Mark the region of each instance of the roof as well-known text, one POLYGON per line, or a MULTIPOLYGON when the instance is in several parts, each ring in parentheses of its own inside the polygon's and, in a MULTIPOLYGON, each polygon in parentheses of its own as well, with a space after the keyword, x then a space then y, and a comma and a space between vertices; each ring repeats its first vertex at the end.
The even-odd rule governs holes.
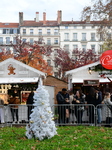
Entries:
POLYGON ((72 70, 66 71, 65 74, 66 75, 72 74, 76 72, 80 71, 84 69, 86 69, 90 67, 96 66, 96 65, 100 64, 100 61, 97 61, 97 62, 83 66, 72 70))
POLYGON ((63 21, 62 20, 61 25, 69 24, 67 25, 71 24, 75 24, 73 25, 78 24, 93 24, 95 25, 98 24, 96 25, 101 24, 101 21, 88 21, 90 22, 84 21, 63 21))
POLYGON ((13 64, 16 63, 23 66, 24 67, 33 71, 39 74, 40 75, 45 76, 45 73, 42 72, 36 69, 25 64, 17 60, 12 58, 9 58, 5 60, 1 62, 0 61, 0 66, 6 64, 8 61, 9 63, 12 62, 13 64))
MULTIPOLYGON (((38 27, 42 26, 40 27, 45 26, 43 27, 48 26, 52 26, 50 27, 54 26, 58 26, 61 25, 59 26, 64 25, 77 25, 80 24, 78 25, 83 24, 81 25, 85 24, 83 25, 88 24, 92 24, 96 25, 101 24, 101 21, 92 21, 88 22, 84 21, 62 21, 59 25, 57 20, 46 20, 46 24, 43 24, 43 20, 38 22, 37 22, 34 20, 23 20, 23 25, 20 26, 23 27, 21 26, 25 27, 23 26, 28 27, 26 26, 31 27, 31 26, 34 27, 38 27)), ((0 22, 0 28, 19 28, 19 22, 17 23, 12 23, 8 22, 4 23, 0 22)))
POLYGON ((0 21, 0 28, 19 28, 19 23, 1 23, 0 21))
POLYGON ((44 21, 35 22, 37 21, 23 21, 23 25, 20 26, 22 27, 23 26, 27 27, 25 26, 35 26, 36 27, 41 26, 58 26, 58 25, 57 21, 50 21, 46 20, 46 24, 44 25, 43 22, 44 21))
POLYGON ((39 77, 44 76, 45 78, 45 73, 42 72, 38 70, 23 63, 19 61, 12 58, 9 58, 1 62, 0 63, 0 83, 22 83, 33 82, 37 82, 39 78, 39 77))

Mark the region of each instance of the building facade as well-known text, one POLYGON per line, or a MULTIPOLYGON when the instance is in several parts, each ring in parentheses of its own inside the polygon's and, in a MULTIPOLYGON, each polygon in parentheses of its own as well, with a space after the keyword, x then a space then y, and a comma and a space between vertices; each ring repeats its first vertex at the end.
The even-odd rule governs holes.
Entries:
MULTIPOLYGON (((53 52, 54 52, 51 57, 55 57, 56 55, 56 50, 60 48, 64 49, 66 51, 72 56, 72 50, 77 49, 85 51, 88 49, 92 49, 94 53, 99 54, 97 53, 102 53, 103 50, 102 47, 104 41, 103 36, 97 34, 97 30, 101 22, 97 21, 90 21, 90 17, 89 17, 84 21, 62 21, 62 11, 60 10, 58 11, 57 12, 57 18, 54 20, 47 20, 46 18, 46 14, 47 13, 43 12, 43 20, 39 20, 39 12, 36 12, 34 20, 24 20, 24 17, 23 12, 19 12, 19 22, 17 23, 0 23, 0 48, 6 47, 6 50, 12 49, 10 50, 14 51, 10 46, 10 41, 11 41, 15 44, 16 44, 15 37, 17 35, 21 36, 22 40, 28 42, 33 45, 35 40, 36 41, 40 41, 40 43, 44 42, 44 45, 48 45, 52 47, 53 52)), ((49 65, 54 66, 52 59, 50 58, 46 58, 47 61, 49 65)), ((55 74, 56 72, 55 66, 54 69, 55 74)))

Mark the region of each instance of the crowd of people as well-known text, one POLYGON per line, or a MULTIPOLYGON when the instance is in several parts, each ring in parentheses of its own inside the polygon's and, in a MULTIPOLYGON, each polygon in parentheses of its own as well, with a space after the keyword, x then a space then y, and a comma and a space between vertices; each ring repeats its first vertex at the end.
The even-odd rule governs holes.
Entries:
POLYGON ((82 119, 85 108, 86 109, 89 117, 89 122, 90 124, 94 124, 95 122, 95 108, 97 112, 97 124, 101 124, 102 122, 102 104, 106 104, 106 118, 111 118, 112 116, 111 108, 108 107, 111 105, 112 105, 112 100, 111 102, 112 95, 108 92, 107 91, 103 97, 102 93, 99 88, 97 88, 91 87, 88 94, 84 94, 81 89, 77 90, 74 94, 73 90, 67 91, 66 87, 65 89, 64 87, 61 92, 60 90, 56 96, 58 105, 58 113, 59 117, 58 120, 59 125, 61 122, 62 124, 69 123, 74 123, 74 116, 76 119, 76 123, 81 124, 83 123, 82 119))
MULTIPOLYGON (((11 119, 13 124, 17 123, 17 124, 19 123, 19 119, 18 108, 21 102, 20 99, 20 95, 18 91, 16 90, 15 89, 11 95, 9 95, 9 99, 8 104, 10 105, 9 109, 10 108, 11 115, 12 119, 11 119)), ((33 112, 31 111, 33 108, 33 104, 32 106, 33 102, 33 99, 34 93, 32 90, 31 93, 30 92, 26 102, 27 106, 27 118, 29 122, 30 116, 30 114, 33 112)), ((3 99, 0 98, 0 123, 3 123, 1 124, 5 123, 4 116, 4 103, 3 99)))
MULTIPOLYGON (((88 118, 88 120, 90 124, 94 124, 96 120, 95 115, 95 109, 96 107, 97 115, 97 124, 101 124, 102 122, 102 104, 105 104, 106 106, 105 112, 106 118, 106 122, 110 123, 111 122, 112 124, 112 97, 111 93, 107 92, 102 97, 102 92, 97 88, 91 87, 88 93, 89 94, 84 94, 81 89, 77 90, 76 90, 75 94, 73 90, 67 91, 66 87, 65 89, 64 87, 61 91, 60 90, 56 96, 58 105, 58 123, 60 124, 71 123, 75 123, 82 124, 83 122, 82 118, 83 118, 84 111, 87 110, 89 120, 88 118)), ((19 94, 17 90, 14 90, 13 94, 10 96, 9 97, 10 110, 12 118, 13 123, 19 123, 18 108, 18 107, 20 103, 20 98, 19 94)), ((26 102, 27 106, 27 119, 29 122, 30 116, 31 112, 32 114, 33 104, 33 99, 34 93, 32 90, 28 97, 26 102)), ((0 123, 5 123, 4 118, 4 112, 3 105, 4 107, 4 102, 0 97, 0 123)))

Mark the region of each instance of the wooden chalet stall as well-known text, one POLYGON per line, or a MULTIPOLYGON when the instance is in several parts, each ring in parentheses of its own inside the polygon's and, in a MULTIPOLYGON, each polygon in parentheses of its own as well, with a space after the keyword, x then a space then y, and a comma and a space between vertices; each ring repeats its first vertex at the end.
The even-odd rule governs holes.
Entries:
POLYGON ((23 63, 19 61, 12 58, 10 58, 5 60, 1 62, 0 63, 0 96, 4 101, 6 105, 8 103, 8 99, 9 95, 13 92, 14 89, 17 89, 19 93, 20 97, 21 103, 25 103, 28 96, 31 91, 32 90, 36 90, 36 89, 38 86, 38 79, 45 76, 45 73, 42 72, 23 63))
POLYGON ((82 89, 82 91, 86 94, 87 94, 91 86, 99 87, 102 92, 105 93, 105 91, 109 91, 112 92, 112 70, 108 70, 102 67, 99 61, 94 63, 87 65, 68 71, 66 71, 66 76, 68 76, 68 89, 69 89, 73 88, 74 92, 78 89, 82 89))
POLYGON ((51 104, 57 104, 56 96, 60 90, 61 92, 62 90, 62 88, 66 88, 67 90, 68 86, 68 85, 66 81, 59 79, 53 76, 49 76, 51 75, 48 76, 44 79, 43 84, 47 87, 51 89, 53 88, 54 90, 53 89, 54 93, 50 90, 48 90, 52 92, 50 92, 51 94, 49 95, 54 94, 54 103, 51 104))

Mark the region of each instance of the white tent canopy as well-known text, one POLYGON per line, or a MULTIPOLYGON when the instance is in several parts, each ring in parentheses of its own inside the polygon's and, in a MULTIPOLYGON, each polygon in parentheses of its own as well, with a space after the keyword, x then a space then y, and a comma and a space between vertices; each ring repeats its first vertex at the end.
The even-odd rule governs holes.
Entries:
POLYGON ((101 72, 97 71, 97 72, 92 70, 92 71, 90 74, 88 70, 90 69, 88 68, 91 68, 96 66, 101 63, 99 61, 88 65, 83 66, 72 70, 66 71, 65 75, 68 76, 68 84, 69 82, 68 88, 70 89, 72 87, 72 83, 84 83, 84 80, 98 80, 100 84, 101 83, 110 83, 108 82, 112 81, 112 75, 111 73, 108 80, 107 76, 108 78, 108 75, 104 77, 99 74, 101 72))
POLYGON ((0 62, 0 84, 18 83, 24 83, 37 82, 39 78, 40 77, 44 76, 45 78, 45 73, 42 72, 25 64, 19 61, 12 58, 8 58, 10 59, 5 60, 2 62, 0 62))

